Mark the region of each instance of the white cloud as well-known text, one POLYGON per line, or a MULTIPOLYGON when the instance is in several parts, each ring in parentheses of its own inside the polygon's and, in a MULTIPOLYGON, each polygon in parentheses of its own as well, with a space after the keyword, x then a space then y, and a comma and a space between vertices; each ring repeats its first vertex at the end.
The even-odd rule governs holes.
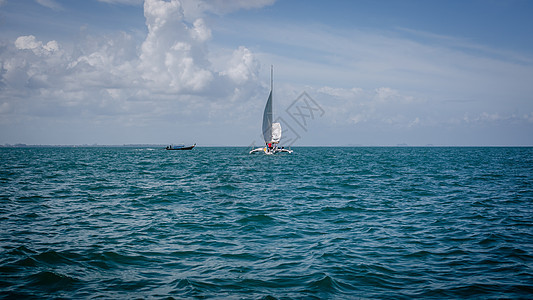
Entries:
POLYGON ((19 36, 15 42, 15 46, 19 49, 34 49, 41 48, 42 46, 42 42, 37 42, 35 36, 32 35, 28 36, 19 36))
POLYGON ((208 10, 215 13, 224 14, 228 13, 242 9, 248 9, 261 8, 266 6, 271 5, 276 1, 274 0, 234 0, 230 1, 224 0, 206 0, 202 2, 204 2, 208 10))
POLYGON ((222 15, 243 9, 252 9, 264 7, 273 4, 276 0, 181 0, 185 19, 189 21, 199 18, 204 17, 205 13, 213 13, 222 15))
POLYGON ((339 88, 335 88, 327 86, 318 89, 317 92, 325 94, 332 96, 344 98, 351 98, 355 97, 360 94, 363 90, 360 88, 356 88, 356 87, 349 89, 339 88))
POLYGON ((520 121, 520 118, 513 114, 504 114, 497 112, 493 112, 491 113, 484 111, 483 112, 474 114, 470 113, 465 113, 462 119, 463 123, 470 124, 481 124, 496 123, 508 121, 520 121))
POLYGON ((185 20, 181 1, 146 0, 144 5, 147 33, 143 40, 135 40, 135 36, 122 32, 98 36, 87 35, 76 43, 63 45, 54 40, 44 41, 33 35, 19 36, 10 44, 0 48, 0 111, 3 126, 20 122, 27 124, 48 124, 76 122, 91 124, 116 124, 120 126, 140 126, 164 120, 171 122, 179 118, 197 123, 211 122, 231 116, 230 122, 250 117, 246 113, 250 106, 241 102, 255 98, 259 64, 253 53, 244 46, 229 50, 217 59, 223 62, 215 67, 211 64, 208 45, 213 35, 207 21, 200 17, 189 22, 185 20))
POLYGON ((204 42, 208 41, 211 37, 211 31, 206 25, 203 19, 199 18, 200 19, 195 20, 192 27, 191 36, 195 39, 200 42, 204 42))
POLYGON ((364 122, 366 122, 368 118, 366 118, 368 117, 364 114, 357 113, 357 114, 350 116, 349 121, 349 123, 356 124, 364 122))
POLYGON ((226 75, 237 84, 242 84, 250 80, 255 80, 257 77, 257 72, 259 68, 259 62, 255 58, 252 52, 248 49, 242 46, 235 50, 233 54, 231 59, 228 64, 228 70, 221 73, 224 75, 226 75))
MULTIPOLYGON (((256 79, 255 75, 259 67, 253 53, 248 49, 242 46, 233 52, 221 69, 216 70, 209 59, 208 42, 211 38, 212 32, 203 18, 199 17, 193 20, 192 25, 186 21, 187 5, 191 6, 191 2, 174 0, 169 1, 151 0, 145 0, 144 8, 148 33, 141 47, 140 62, 140 69, 144 81, 149 83, 151 88, 164 92, 192 94, 199 94, 212 93, 214 88, 218 88, 218 96, 223 96, 229 92, 238 92, 242 94, 242 89, 232 89, 231 85, 238 87, 256 79), (231 84, 228 85, 227 79, 231 80, 231 84)), ((203 2, 198 2, 196 8, 209 9, 203 2)), ((201 16, 201 14, 190 14, 190 16, 201 16)))
POLYGON ((64 10, 63 6, 54 0, 36 0, 37 3, 45 7, 49 8, 53 10, 60 11, 64 10))
POLYGON ((522 117, 530 123, 533 123, 533 112, 528 113, 530 114, 526 114, 522 117))
POLYGON ((418 115, 423 113, 423 99, 419 99, 407 92, 394 89, 387 87, 382 87, 374 89, 364 89, 359 87, 345 88, 334 88, 327 86, 311 90, 315 94, 316 99, 328 114, 326 118, 332 123, 337 124, 355 124, 371 123, 380 126, 387 124, 409 128, 423 124, 422 120, 418 115))
POLYGON ((420 123, 420 119, 419 117, 415 117, 415 119, 410 122, 408 126, 409 127, 411 127, 419 125, 421 122, 420 123))
POLYGON ((144 0, 98 0, 98 1, 106 3, 114 4, 118 4, 135 5, 140 5, 142 4, 144 0))
POLYGON ((244 32, 240 29, 243 25, 238 23, 234 24, 234 33, 253 41, 259 35, 266 44, 276 45, 267 56, 271 59, 283 61, 287 70, 299 70, 293 77, 314 85, 325 85, 346 88, 355 85, 370 88, 385 86, 404 89, 438 96, 443 95, 459 97, 479 97, 477 91, 486 91, 486 93, 503 97, 510 92, 516 95, 532 92, 530 84, 526 84, 524 80, 533 76, 531 65, 531 57, 518 60, 519 55, 496 55, 489 51, 471 51, 475 46, 461 39, 451 37, 447 39, 439 38, 439 42, 428 42, 427 38, 421 40, 405 35, 404 31, 377 31, 358 29, 347 29, 331 28, 324 25, 268 23, 259 21, 254 23, 247 23, 248 30, 244 32))
MULTIPOLYGON (((13 44, 17 50, 30 50, 36 57, 28 57, 17 59, 17 53, 6 59, 3 67, 6 71, 3 81, 12 87, 19 86, 12 79, 27 85, 31 82, 35 86, 50 86, 50 70, 54 70, 54 82, 65 90, 74 89, 101 88, 114 87, 138 90, 146 89, 147 93, 168 94, 199 94, 212 93, 214 88, 224 87, 224 92, 218 96, 225 96, 238 90, 231 88, 242 86, 254 80, 259 66, 252 52, 248 49, 241 46, 230 55, 221 69, 214 69, 209 59, 208 43, 212 34, 206 22, 201 18, 196 19, 192 24, 185 22, 181 2, 177 0, 166 1, 158 0, 146 0, 144 4, 146 23, 148 30, 146 37, 139 47, 130 34, 120 33, 110 36, 88 37, 86 41, 75 46, 76 52, 65 54, 57 41, 42 42, 32 35, 18 37, 13 44), (141 49, 137 54, 136 48, 141 49)), ((239 94, 247 94, 240 89, 239 94)))
POLYGON ((387 87, 381 87, 375 90, 376 94, 376 98, 380 101, 387 101, 398 97, 399 95, 398 91, 395 90, 387 87))
POLYGON ((36 55, 42 56, 45 55, 49 55, 59 51, 59 47, 58 42, 54 40, 50 41, 45 44, 41 41, 37 41, 35 36, 30 35, 28 36, 21 36, 17 38, 15 42, 15 46, 19 49, 24 50, 31 50, 36 55))
MULTIPOLYGON (((198 17, 202 15, 207 11, 219 14, 227 14, 242 9, 250 9, 259 8, 273 4, 277 0, 181 0, 183 5, 191 16, 198 17)), ((106 3, 114 4, 141 5, 145 0, 97 0, 106 3)), ((7 1, 5 0, 0 0, 1 1, 7 1)))
MULTIPOLYGON (((502 127, 525 126, 527 117, 511 118, 518 111, 530 112, 533 106, 529 96, 533 94, 533 85, 525 81, 533 77, 532 58, 497 50, 490 51, 490 47, 477 47, 470 42, 454 37, 428 37, 418 39, 412 35, 406 36, 404 32, 333 28, 319 24, 264 24, 258 23, 247 24, 250 31, 238 33, 239 23, 223 30, 228 31, 234 28, 234 33, 243 35, 254 42, 254 36, 248 36, 247 32, 265 39, 264 44, 277 45, 267 49, 271 53, 260 54, 262 58, 282 66, 285 79, 301 85, 326 109, 324 129, 330 126, 345 126, 351 130, 380 128, 385 132, 400 128, 406 131, 424 129, 428 132, 444 128, 457 131, 459 135, 468 132, 471 124, 482 124, 502 127), (470 112, 471 123, 461 121, 464 112, 470 112), (465 99, 469 101, 455 101, 451 104, 450 99, 465 99), (452 124, 449 119, 459 120, 452 124), (427 41, 433 38, 439 41, 427 41)), ((524 127, 508 134, 512 137, 521 136, 525 142, 533 139, 524 137, 524 127)))
POLYGON ((206 42, 211 36, 210 30, 202 19, 195 20, 191 28, 184 21, 183 10, 180 1, 174 0, 169 2, 157 0, 146 0, 144 4, 144 12, 148 29, 148 34, 141 48, 141 68, 144 80, 151 83, 154 88, 176 92, 183 92, 194 93, 205 91, 213 80, 213 75, 209 67, 209 63, 206 58, 206 42))
POLYGON ((0 114, 3 114, 8 112, 10 108, 10 104, 6 102, 4 102, 0 104, 0 114))

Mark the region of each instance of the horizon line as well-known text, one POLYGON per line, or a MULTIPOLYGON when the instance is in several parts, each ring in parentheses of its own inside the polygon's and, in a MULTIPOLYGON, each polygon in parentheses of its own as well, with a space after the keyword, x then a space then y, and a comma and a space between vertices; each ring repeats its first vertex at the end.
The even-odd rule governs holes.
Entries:
MULTIPOLYGON (((0 146, 0 148, 20 148, 43 147, 87 147, 85 148, 107 147, 165 147, 169 145, 168 143, 139 143, 117 144, 43 144, 29 144, 21 143, 11 144, 7 143, 0 146)), ((369 145, 361 144, 340 144, 338 145, 299 145, 283 146, 286 147, 351 147, 406 147, 460 147, 533 147, 533 145, 437 145, 433 144, 417 145, 401 144, 389 145, 385 144, 377 145, 367 144, 369 145)), ((229 148, 227 147, 237 148, 260 147, 262 146, 239 145, 226 145, 214 144, 198 145, 197 143, 196 148, 209 147, 222 147, 229 148)))

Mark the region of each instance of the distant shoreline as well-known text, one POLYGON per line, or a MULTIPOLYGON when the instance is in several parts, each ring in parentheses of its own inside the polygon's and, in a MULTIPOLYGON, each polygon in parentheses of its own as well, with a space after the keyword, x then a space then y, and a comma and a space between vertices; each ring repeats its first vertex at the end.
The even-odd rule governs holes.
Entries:
MULTIPOLYGON (((466 148, 485 148, 490 147, 499 148, 503 148, 507 147, 512 148, 519 148, 517 147, 528 148, 533 147, 533 145, 409 145, 405 144, 391 145, 350 145, 304 145, 290 146, 296 148, 315 147, 328 148, 326 147, 337 148, 370 148, 374 147, 379 148, 379 147, 386 148, 443 148, 447 147, 466 148)), ((24 144, 21 143, 17 144, 8 144, 0 145, 0 148, 129 148, 133 147, 152 148, 165 148, 169 144, 126 144, 118 145, 82 144, 78 145, 72 144, 73 145, 24 144)), ((210 148, 208 147, 219 148, 223 147, 226 148, 230 147, 233 148, 249 148, 249 145, 197 145, 197 148, 210 148)))

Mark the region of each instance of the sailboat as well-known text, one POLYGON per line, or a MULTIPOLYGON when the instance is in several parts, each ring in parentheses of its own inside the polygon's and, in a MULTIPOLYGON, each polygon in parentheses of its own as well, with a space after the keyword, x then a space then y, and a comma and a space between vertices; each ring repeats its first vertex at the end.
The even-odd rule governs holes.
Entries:
POLYGON ((263 152, 269 155, 279 153, 292 153, 293 151, 289 149, 285 149, 284 147, 279 147, 279 142, 281 139, 282 131, 280 123, 273 123, 272 101, 273 85, 273 66, 271 66, 271 87, 269 96, 264 110, 262 128, 263 136, 265 143, 265 147, 253 149, 248 153, 259 153, 263 152))

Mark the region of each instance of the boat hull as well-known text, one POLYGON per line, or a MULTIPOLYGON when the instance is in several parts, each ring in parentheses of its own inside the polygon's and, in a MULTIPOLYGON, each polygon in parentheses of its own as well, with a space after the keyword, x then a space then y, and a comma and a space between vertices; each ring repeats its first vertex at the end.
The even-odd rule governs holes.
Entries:
POLYGON ((195 147, 196 143, 195 145, 183 147, 172 147, 170 146, 165 149, 167 150, 191 150, 195 147))
POLYGON ((271 149, 266 148, 268 147, 265 147, 261 148, 257 148, 250 151, 249 154, 258 153, 263 153, 267 155, 269 155, 281 153, 289 153, 289 154, 293 152, 293 150, 283 149, 279 148, 271 149))

